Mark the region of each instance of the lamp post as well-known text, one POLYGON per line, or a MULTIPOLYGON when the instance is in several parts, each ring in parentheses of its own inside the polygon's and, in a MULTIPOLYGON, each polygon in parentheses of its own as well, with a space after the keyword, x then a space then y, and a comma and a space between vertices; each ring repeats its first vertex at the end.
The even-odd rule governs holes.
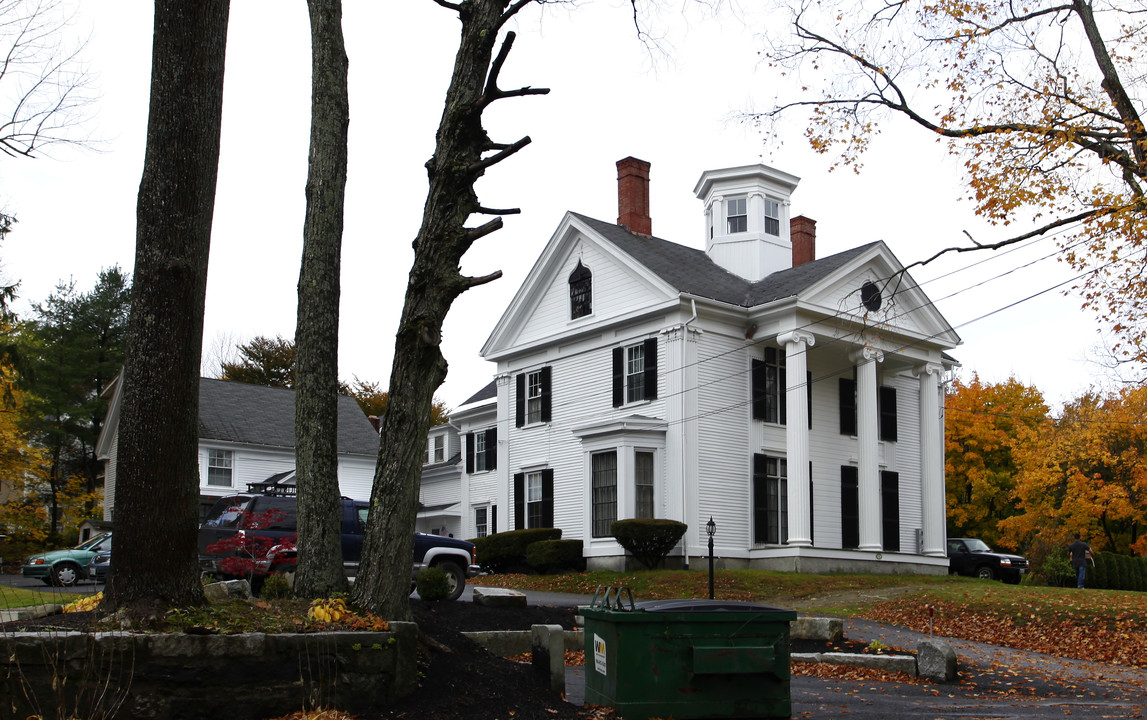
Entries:
POLYGON ((709 599, 714 599, 714 537, 716 530, 716 524, 711 516, 705 527, 708 537, 708 559, 709 581, 709 599))

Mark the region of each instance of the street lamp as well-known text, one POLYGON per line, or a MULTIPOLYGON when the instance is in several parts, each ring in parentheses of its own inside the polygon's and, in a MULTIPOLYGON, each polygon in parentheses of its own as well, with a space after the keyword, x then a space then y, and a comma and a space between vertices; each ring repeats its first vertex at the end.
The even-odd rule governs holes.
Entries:
POLYGON ((708 558, 709 580, 709 599, 714 599, 714 537, 716 530, 716 524, 711 516, 705 527, 708 537, 708 558))

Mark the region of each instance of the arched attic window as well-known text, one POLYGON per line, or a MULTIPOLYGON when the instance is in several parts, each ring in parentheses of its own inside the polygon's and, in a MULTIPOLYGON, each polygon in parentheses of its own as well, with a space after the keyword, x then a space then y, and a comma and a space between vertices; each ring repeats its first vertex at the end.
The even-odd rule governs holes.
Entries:
POLYGON ((592 274, 590 270, 582 265, 579 259, 577 267, 572 271, 569 277, 570 303, 570 318, 575 319, 590 315, 592 311, 592 274))

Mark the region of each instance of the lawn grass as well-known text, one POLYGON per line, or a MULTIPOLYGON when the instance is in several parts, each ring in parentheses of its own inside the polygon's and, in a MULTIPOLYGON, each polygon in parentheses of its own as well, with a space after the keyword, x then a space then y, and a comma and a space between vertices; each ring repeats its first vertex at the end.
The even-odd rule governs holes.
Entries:
POLYGON ((63 592, 47 587, 43 590, 31 590, 3 585, 0 585, 0 609, 10 609, 49 604, 57 604, 64 605, 82 597, 89 593, 63 592))

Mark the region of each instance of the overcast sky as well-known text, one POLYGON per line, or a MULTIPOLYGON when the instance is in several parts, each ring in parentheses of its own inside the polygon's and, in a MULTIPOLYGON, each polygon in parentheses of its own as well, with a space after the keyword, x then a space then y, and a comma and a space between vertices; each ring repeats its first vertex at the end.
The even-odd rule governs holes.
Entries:
MULTIPOLYGON (((550 87, 551 95, 499 101, 486 114, 486 126, 495 142, 532 136, 529 147, 489 171, 477 188, 485 206, 522 208, 500 231, 479 241, 463 260, 463 271, 474 276, 502 270, 504 278, 463 294, 447 318, 443 347, 451 372, 439 395, 452 408, 492 379, 495 367, 477 354, 567 209, 612 222, 617 218, 615 161, 631 155, 651 162, 651 203, 654 235, 703 249, 702 207, 691 191, 703 170, 762 162, 801 177, 791 211, 817 220, 817 252, 820 257, 880 239, 907 265, 942 247, 1005 237, 973 216, 959 185, 958 162, 922 132, 893 123, 875 141, 862 174, 829 171, 830 159, 810 152, 796 122, 772 142, 734 118, 742 110, 768 107, 777 94, 793 93, 792 81, 758 64, 764 15, 713 18, 679 5, 650 20, 668 56, 653 54, 636 39, 628 0, 594 0, 577 8, 529 7, 513 24, 519 35, 500 84, 550 87)), ((351 141, 343 257, 340 375, 385 383, 426 187, 424 164, 430 153, 458 38, 457 16, 429 0, 345 0, 344 24, 351 70, 351 141)), ((304 0, 240 0, 231 6, 220 170, 210 261, 204 343, 208 357, 220 346, 262 335, 292 337, 301 246, 309 119, 309 32, 304 0)), ((103 142, 93 151, 64 148, 35 160, 5 158, 0 178, 0 205, 19 220, 0 252, 4 278, 21 281, 20 313, 69 277, 88 290, 102 267, 133 268, 135 205, 145 143, 151 40, 151 3, 143 0, 90 0, 78 8, 74 29, 89 39, 85 54, 100 93, 90 131, 103 142)), ((1053 405, 1101 381, 1100 369, 1084 360, 1099 339, 1096 321, 1079 309, 1079 300, 1053 290, 984 319, 976 319, 1068 280, 1072 273, 1054 258, 1023 266, 1054 252, 1051 240, 1011 254, 957 254, 912 273, 965 342, 952 353, 963 364, 961 375, 1000 381, 1012 374, 1040 388, 1053 405)))

